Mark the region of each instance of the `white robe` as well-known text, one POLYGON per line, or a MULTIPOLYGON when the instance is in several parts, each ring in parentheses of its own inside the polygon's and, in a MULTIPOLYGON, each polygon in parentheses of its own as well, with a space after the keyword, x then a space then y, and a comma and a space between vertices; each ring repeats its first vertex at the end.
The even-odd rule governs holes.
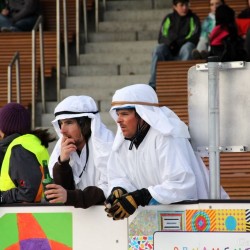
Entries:
POLYGON ((175 202, 186 200, 196 200, 199 198, 207 198, 208 190, 205 182, 197 183, 194 171, 196 171, 197 177, 204 179, 203 172, 197 173, 198 168, 199 170, 198 162, 191 146, 188 140, 184 138, 175 138, 171 136, 164 136, 156 130, 151 128, 148 133, 138 148, 137 150, 134 145, 132 150, 128 150, 131 141, 124 140, 118 150, 112 152, 108 164, 109 181, 110 189, 117 186, 121 186, 130 192, 143 188, 147 188, 154 199, 162 204, 169 204, 175 202))
MULTIPOLYGON (((137 150, 134 145, 132 150, 129 150, 130 141, 124 140, 121 130, 119 126, 116 135, 112 150, 108 163, 108 171, 109 193, 113 187, 121 186, 129 192, 143 188, 147 188, 154 199, 162 204, 168 204, 179 201, 188 200, 209 199, 209 181, 208 170, 199 156, 194 152, 189 140, 190 136, 187 127, 172 110, 166 107, 157 107, 158 101, 157 95, 150 86, 143 84, 135 84, 116 91, 112 100, 113 104, 110 113, 114 120, 117 120, 116 108, 124 108, 133 106, 140 117, 150 125, 150 129, 137 150)), ((222 198, 229 198, 222 188, 222 198)))
POLYGON ((85 116, 91 118, 91 136, 89 140, 89 156, 86 168, 81 177, 79 177, 82 172, 86 162, 86 144, 83 148, 79 157, 76 152, 70 153, 70 165, 72 168, 76 189, 77 188, 82 190, 89 186, 96 186, 100 188, 104 191, 104 195, 107 197, 108 193, 107 170, 107 163, 114 139, 113 134, 102 122, 99 113, 94 114, 93 111, 97 111, 97 107, 96 104, 92 98, 87 96, 69 96, 59 103, 54 112, 60 112, 52 122, 54 128, 59 138, 50 157, 49 163, 48 165, 51 176, 53 176, 53 168, 59 157, 61 150, 61 143, 62 135, 58 123, 59 120, 81 117, 85 116), (68 113, 62 113, 66 111, 72 111, 77 112, 76 114, 68 113))

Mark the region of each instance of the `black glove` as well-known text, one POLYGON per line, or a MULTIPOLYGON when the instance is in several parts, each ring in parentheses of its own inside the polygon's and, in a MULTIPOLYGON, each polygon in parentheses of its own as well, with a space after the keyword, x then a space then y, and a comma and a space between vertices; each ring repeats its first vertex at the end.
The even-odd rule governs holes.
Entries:
POLYGON ((111 207, 115 201, 123 195, 127 193, 127 191, 121 187, 114 187, 111 192, 111 193, 105 201, 104 204, 106 207, 107 208, 111 208, 111 207))
POLYGON ((152 197, 148 190, 144 188, 143 189, 128 193, 117 199, 117 203, 116 201, 113 206, 109 209, 109 215, 108 213, 109 218, 111 214, 113 218, 115 220, 123 219, 128 217, 133 214, 140 204, 142 206, 148 205, 148 204, 152 197))

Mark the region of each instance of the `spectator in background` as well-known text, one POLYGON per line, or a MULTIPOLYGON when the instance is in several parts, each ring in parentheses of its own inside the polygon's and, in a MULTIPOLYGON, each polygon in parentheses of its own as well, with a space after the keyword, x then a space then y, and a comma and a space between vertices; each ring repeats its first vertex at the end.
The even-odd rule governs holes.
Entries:
POLYGON ((51 203, 61 202, 67 205, 72 205, 76 207, 87 208, 94 205, 103 204, 108 191, 107 172, 107 163, 113 142, 113 134, 101 121, 96 104, 92 98, 88 96, 69 96, 59 103, 55 109, 55 118, 52 122, 59 139, 51 155, 49 163, 49 168, 55 184, 45 185, 48 190, 44 193, 51 203))
POLYGON ((38 129, 31 132, 31 119, 30 114, 26 108, 17 103, 9 103, 0 109, 0 153, 1 157, 0 162, 1 169, 0 180, 0 204, 30 202, 40 202, 42 197, 42 187, 41 183, 42 179, 42 172, 41 168, 43 160, 49 160, 49 154, 47 149, 48 143, 53 141, 55 138, 50 135, 47 130, 38 129))
POLYGON ((244 42, 242 38, 238 35, 238 31, 235 17, 235 13, 233 9, 228 6, 229 5, 224 4, 217 7, 215 15, 216 19, 216 25, 213 29, 209 37, 210 41, 210 45, 211 49, 208 56, 219 56, 221 62, 230 61, 235 61, 246 60, 246 52, 244 48, 244 42))
POLYGON ((189 0, 173 0, 173 12, 165 16, 162 22, 159 34, 158 44, 153 53, 151 65, 151 77, 149 81, 149 85, 154 88, 155 88, 157 61, 183 60, 188 60, 192 59, 192 51, 196 46, 198 42, 200 34, 201 27, 199 18, 189 9, 189 0))
POLYGON ((33 28, 39 15, 40 8, 39 5, 39 0, 6 0, 6 4, 5 8, 1 11, 0 18, 0 28, 2 32, 7 31, 31 31, 33 28))
POLYGON ((193 59, 202 59, 207 56, 209 49, 209 36, 212 30, 215 26, 215 14, 216 8, 222 4, 225 4, 224 0, 210 0, 210 12, 207 17, 206 17, 202 23, 201 32, 198 45, 197 45, 196 49, 193 50, 192 55, 193 59))
POLYGON ((245 40, 245 49, 247 52, 247 59, 249 62, 250 58, 250 0, 248 0, 248 7, 241 12, 238 16, 236 20, 239 31, 239 35, 245 40))

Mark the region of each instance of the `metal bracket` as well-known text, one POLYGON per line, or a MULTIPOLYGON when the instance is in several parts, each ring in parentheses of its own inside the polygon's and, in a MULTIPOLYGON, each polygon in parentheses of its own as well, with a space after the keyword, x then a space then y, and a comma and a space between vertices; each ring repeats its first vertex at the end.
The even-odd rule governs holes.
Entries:
MULTIPOLYGON (((220 152, 247 152, 248 150, 247 151, 247 146, 240 145, 242 146, 221 146, 218 148, 220 152)), ((209 155, 208 147, 204 147, 206 146, 202 147, 197 147, 197 151, 200 156, 203 157, 208 157, 209 155)))
MULTIPOLYGON (((246 62, 244 61, 235 61, 233 62, 218 62, 218 67, 220 70, 233 69, 244 68, 246 66, 246 62)), ((196 64, 196 70, 198 70, 203 71, 208 70, 208 63, 203 63, 205 64, 196 64)))

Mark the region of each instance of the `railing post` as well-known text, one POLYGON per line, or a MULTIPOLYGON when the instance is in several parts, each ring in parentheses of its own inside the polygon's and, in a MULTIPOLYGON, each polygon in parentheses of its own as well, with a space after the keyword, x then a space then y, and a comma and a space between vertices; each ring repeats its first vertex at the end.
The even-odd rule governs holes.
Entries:
POLYGON ((208 60, 208 131, 209 145, 208 149, 209 155, 209 159, 210 189, 210 199, 220 199, 220 148, 219 150, 220 144, 219 121, 219 66, 218 61, 219 63, 219 59, 216 55, 215 57, 209 57, 208 60))
POLYGON ((79 1, 81 0, 76 0, 76 12, 75 17, 76 15, 76 21, 75 19, 76 23, 76 61, 77 65, 79 64, 80 50, 80 26, 79 22, 80 18, 80 9, 79 4, 80 6, 79 1))
POLYGON ((15 62, 16 68, 16 99, 17 103, 19 103, 21 102, 20 89, 20 64, 19 59, 20 61, 19 52, 16 52, 13 58, 8 66, 8 91, 7 96, 8 94, 7 101, 9 104, 12 100, 12 67, 15 62))
POLYGON ((70 75, 69 74, 69 68, 68 51, 68 30, 67 13, 67 9, 66 0, 63 0, 63 13, 64 29, 64 54, 65 64, 65 68, 66 76, 70 75))
POLYGON ((87 4, 86 0, 83 0, 83 13, 84 21, 83 19, 84 25, 84 29, 85 43, 89 42, 88 41, 88 32, 87 17, 87 4))
POLYGON ((60 61, 60 0, 56 0, 56 11, 57 19, 56 17, 57 23, 57 101, 61 100, 60 99, 60 70, 61 66, 60 61))
POLYGON ((41 88, 41 92, 42 106, 43 112, 46 112, 45 101, 44 73, 44 48, 43 39, 42 20, 42 16, 39 16, 32 30, 32 110, 31 114, 32 118, 31 125, 33 130, 35 127, 35 107, 36 101, 35 103, 36 91, 36 34, 38 28, 39 30, 39 35, 40 55, 40 70, 41 88))
POLYGON ((99 0, 95 0, 95 29, 97 33, 99 30, 99 0))

